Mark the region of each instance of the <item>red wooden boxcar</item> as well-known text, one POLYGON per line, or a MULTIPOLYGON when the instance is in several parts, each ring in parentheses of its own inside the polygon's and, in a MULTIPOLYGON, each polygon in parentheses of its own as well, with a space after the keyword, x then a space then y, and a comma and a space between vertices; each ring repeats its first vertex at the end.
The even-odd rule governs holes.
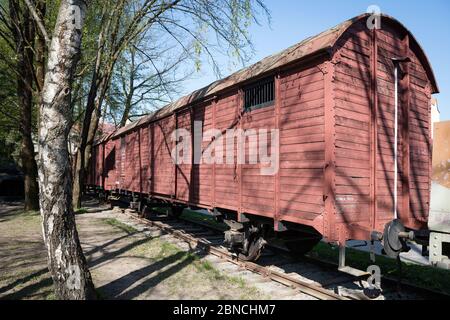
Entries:
MULTIPOLYGON (((410 32, 396 20, 388 16, 382 16, 380 29, 367 27, 368 14, 352 19, 195 92, 166 107, 119 130, 96 145, 93 158, 96 170, 93 183, 107 190, 118 189, 138 194, 142 197, 213 210, 236 222, 226 241, 240 245, 253 234, 252 243, 267 233, 289 234, 289 230, 308 232, 315 238, 302 237, 310 246, 322 235, 327 241, 343 243, 349 239, 371 240, 397 217, 407 229, 425 229, 429 208, 431 151, 430 98, 438 89, 430 64, 423 50, 410 32), (279 169, 273 175, 261 175, 261 164, 221 163, 175 164, 170 155, 175 146, 172 131, 183 128, 194 133, 194 120, 201 121, 203 133, 213 128, 223 132, 229 128, 252 129, 277 129, 279 133, 279 169), (248 92, 262 94, 258 105, 254 109, 248 92), (395 152, 395 132, 397 132, 397 152, 395 152), (398 120, 396 126, 395 119, 396 104, 398 120), (397 182, 397 197, 393 189, 397 182), (394 79, 397 68, 397 87, 394 79), (397 214, 393 208, 397 200, 397 214)), ((210 141, 202 141, 202 153, 207 151, 210 141)), ((249 158, 252 152, 246 143, 245 154, 249 158)))

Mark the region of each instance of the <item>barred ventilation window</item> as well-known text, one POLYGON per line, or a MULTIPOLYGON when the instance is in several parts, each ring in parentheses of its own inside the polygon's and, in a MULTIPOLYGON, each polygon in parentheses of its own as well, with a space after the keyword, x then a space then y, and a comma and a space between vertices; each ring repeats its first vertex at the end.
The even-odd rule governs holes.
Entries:
POLYGON ((268 106, 273 105, 275 97, 274 78, 270 77, 262 80, 244 89, 244 106, 245 110, 252 110, 268 106))

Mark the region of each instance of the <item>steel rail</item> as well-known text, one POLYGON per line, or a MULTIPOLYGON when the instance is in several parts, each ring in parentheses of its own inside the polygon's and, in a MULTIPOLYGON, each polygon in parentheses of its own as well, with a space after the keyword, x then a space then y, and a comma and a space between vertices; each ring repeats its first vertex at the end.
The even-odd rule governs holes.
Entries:
MULTIPOLYGON (((412 283, 405 279, 401 279, 401 286, 408 289, 412 291, 419 292, 430 296, 437 299, 449 299, 450 295, 446 293, 438 291, 437 290, 425 287, 421 287, 417 285, 412 283)), ((334 270, 338 270, 338 263, 333 262, 315 257, 309 256, 301 256, 301 260, 307 262, 323 266, 323 267, 330 268, 334 270)), ((219 232, 223 231, 215 227, 202 222, 189 220, 190 219, 182 219, 188 222, 207 228, 212 231, 219 232)), ((382 281, 389 283, 392 286, 398 286, 398 278, 391 276, 385 275, 381 276, 382 281)), ((271 247, 271 249, 277 250, 277 247, 271 247)), ((333 282, 330 282, 326 284, 327 286, 333 282)), ((280 253, 281 252, 287 252, 281 249, 280 253)), ((355 280, 359 280, 356 277, 355 280)), ((353 299, 355 297, 350 297, 353 299)), ((357 298, 360 299, 360 297, 357 298)))
POLYGON ((173 228, 161 222, 142 218, 134 214, 125 212, 126 215, 131 218, 144 224, 155 227, 166 233, 174 236, 208 253, 234 264, 244 268, 250 271, 261 275, 268 278, 273 281, 280 283, 284 285, 298 290, 303 293, 318 299, 321 300, 351 300, 351 299, 337 294, 320 286, 308 283, 299 279, 293 278, 287 275, 267 268, 268 267, 261 266, 255 263, 239 260, 232 254, 226 250, 214 247, 209 243, 204 240, 196 238, 181 231, 173 228))

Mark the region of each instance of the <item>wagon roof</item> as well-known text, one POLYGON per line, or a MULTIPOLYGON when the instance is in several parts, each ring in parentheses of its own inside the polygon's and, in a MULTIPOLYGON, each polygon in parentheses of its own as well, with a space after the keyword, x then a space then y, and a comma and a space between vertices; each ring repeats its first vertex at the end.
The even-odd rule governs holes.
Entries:
MULTIPOLYGON (((343 22, 340 24, 317 35, 308 38, 276 54, 271 55, 252 65, 236 72, 225 78, 218 80, 203 88, 199 89, 156 111, 143 117, 136 121, 116 130, 113 135, 107 138, 115 138, 133 129, 171 114, 176 110, 189 105, 195 102, 200 102, 209 97, 213 97, 219 93, 229 88, 247 81, 261 76, 291 63, 299 61, 325 51, 330 50, 334 47, 338 40, 348 28, 362 19, 369 17, 369 14, 363 14, 343 22)), ((410 41, 418 50, 419 56, 427 72, 433 88, 433 93, 438 93, 439 91, 431 66, 423 50, 420 45, 408 29, 406 29, 399 21, 383 13, 382 18, 388 20, 407 32, 410 37, 410 41)))

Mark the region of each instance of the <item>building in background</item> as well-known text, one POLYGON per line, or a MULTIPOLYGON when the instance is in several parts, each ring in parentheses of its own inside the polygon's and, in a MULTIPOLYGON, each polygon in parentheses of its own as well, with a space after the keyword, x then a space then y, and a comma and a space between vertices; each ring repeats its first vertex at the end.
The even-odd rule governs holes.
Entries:
POLYGON ((430 212, 428 224, 429 228, 435 230, 439 230, 450 226, 450 142, 450 121, 440 121, 434 123, 433 153, 432 166, 432 178, 430 202, 430 212))
POLYGON ((446 188, 450 188, 450 121, 434 122, 433 154, 432 165, 433 171, 432 180, 446 187, 446 188))
POLYGON ((434 136, 434 123, 439 122, 440 120, 440 112, 437 99, 433 98, 431 100, 431 112, 432 128, 431 132, 433 138, 434 136))

